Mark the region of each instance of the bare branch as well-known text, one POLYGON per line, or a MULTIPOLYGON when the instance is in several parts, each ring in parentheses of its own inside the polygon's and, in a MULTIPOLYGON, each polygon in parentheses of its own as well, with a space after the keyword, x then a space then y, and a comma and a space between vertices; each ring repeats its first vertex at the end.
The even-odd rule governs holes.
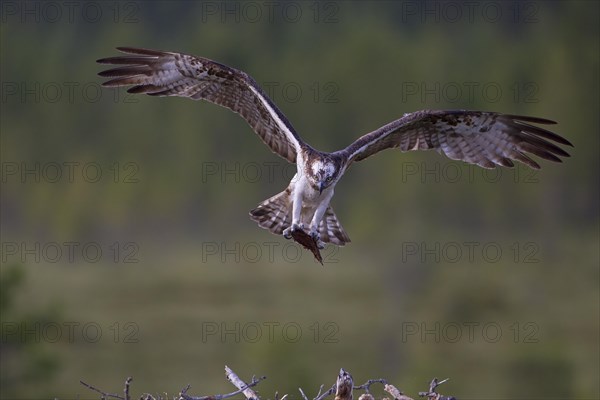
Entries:
POLYGON ((180 398, 186 400, 223 400, 237 395, 243 393, 247 396, 246 391, 249 391, 255 395, 254 399, 258 400, 258 396, 256 396, 255 392, 250 389, 249 388, 257 385, 260 381, 265 379, 265 376, 258 379, 253 378, 251 383, 249 384, 244 383, 232 370, 226 367, 227 377, 238 389, 238 390, 230 393, 204 396, 198 396, 200 397, 186 395, 191 385, 187 385, 180 393, 180 398), (240 385, 238 388, 238 384, 240 385))
POLYGON ((80 380, 80 383, 90 389, 102 395, 101 400, 106 400, 108 397, 122 400, 126 400, 123 397, 116 394, 107 393, 100 390, 91 385, 88 384, 83 381, 80 380))
POLYGON ((447 397, 437 393, 436 388, 450 379, 448 378, 441 381, 438 381, 436 377, 430 382, 429 389, 427 392, 419 392, 419 396, 422 397, 426 397, 431 400, 457 400, 453 397, 447 397))
POLYGON ((129 391, 130 387, 130 383, 131 383, 133 379, 132 377, 128 377, 125 382, 125 388, 124 390, 125 400, 131 400, 129 391))
POLYGON ((398 389, 394 386, 389 384, 385 384, 384 390, 393 396, 394 400, 414 400, 411 398, 406 396, 398 389))
POLYGON ((318 392, 316 397, 318 398, 321 394, 324 387, 324 384, 321 384, 321 385, 318 392))
POLYGON ((267 378, 264 376, 257 379, 253 376, 251 383, 247 384, 242 380, 227 366, 225 366, 226 378, 244 394, 248 400, 259 400, 258 395, 250 388, 257 385, 261 381, 267 378))
MULTIPOLYGON (((325 392, 322 393, 323 387, 324 389, 324 385, 323 383, 320 387, 316 397, 312 400, 322 400, 327 397, 330 396, 336 392, 336 385, 334 384, 330 389, 325 392)), ((309 400, 308 398, 301 388, 297 389, 299 390, 302 396, 303 400, 309 400)))
MULTIPOLYGON (((335 393, 336 391, 336 385, 333 385, 330 389, 318 396, 313 399, 314 400, 321 400, 335 393)), ((323 387, 322 385, 321 388, 323 387)))
POLYGON ((306 400, 308 400, 308 398, 305 394, 301 388, 299 388, 299 390, 303 399, 306 400))
POLYGON ((370 380, 369 380, 365 383, 359 386, 354 386, 353 390, 364 390, 367 394, 371 392, 369 392, 370 386, 374 384, 375 383, 380 383, 386 386, 387 382, 385 379, 372 379, 370 380))
POLYGON ((180 397, 181 397, 185 394, 186 394, 189 389, 191 388, 191 386, 189 383, 187 386, 180 391, 180 397))

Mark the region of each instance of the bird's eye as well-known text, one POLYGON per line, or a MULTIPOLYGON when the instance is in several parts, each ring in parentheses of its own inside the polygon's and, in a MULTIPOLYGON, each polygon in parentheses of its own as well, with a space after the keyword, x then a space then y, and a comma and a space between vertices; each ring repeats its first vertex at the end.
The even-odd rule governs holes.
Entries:
POLYGON ((326 179, 327 182, 329 182, 334 178, 332 176, 328 176, 326 179))

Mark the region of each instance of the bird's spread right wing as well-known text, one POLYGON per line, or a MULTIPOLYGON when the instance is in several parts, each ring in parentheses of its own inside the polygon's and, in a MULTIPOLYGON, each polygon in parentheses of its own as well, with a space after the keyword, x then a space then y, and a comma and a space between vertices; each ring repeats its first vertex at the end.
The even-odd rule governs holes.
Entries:
POLYGON ((119 67, 100 72, 99 76, 114 78, 102 84, 109 87, 134 86, 128 89, 128 93, 143 93, 153 96, 173 96, 186 97, 197 100, 205 100, 227 108, 241 115, 272 151, 291 162, 296 162, 297 154, 304 144, 288 120, 250 76, 243 72, 207 59, 179 53, 124 47, 116 48, 131 55, 99 59, 97 63, 120 65, 119 67))
POLYGON ((521 162, 538 170, 540 165, 526 154, 529 153, 551 161, 560 162, 560 157, 569 157, 568 153, 550 141, 563 145, 572 146, 570 142, 555 133, 530 124, 555 124, 554 121, 534 117, 511 115, 490 112, 459 110, 424 110, 409 114, 361 137, 345 149, 341 151, 350 162, 362 160, 385 149, 398 148, 402 151, 423 150, 435 149, 455 160, 460 160, 486 168, 493 168, 497 165, 513 167, 513 160, 521 162))

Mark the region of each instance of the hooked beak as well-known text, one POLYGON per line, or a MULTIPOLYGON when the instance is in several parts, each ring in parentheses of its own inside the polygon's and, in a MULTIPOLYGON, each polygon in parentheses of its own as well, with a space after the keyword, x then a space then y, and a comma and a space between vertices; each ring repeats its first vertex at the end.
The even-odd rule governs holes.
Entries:
POLYGON ((321 194, 325 186, 324 182, 319 182, 319 194, 321 194))

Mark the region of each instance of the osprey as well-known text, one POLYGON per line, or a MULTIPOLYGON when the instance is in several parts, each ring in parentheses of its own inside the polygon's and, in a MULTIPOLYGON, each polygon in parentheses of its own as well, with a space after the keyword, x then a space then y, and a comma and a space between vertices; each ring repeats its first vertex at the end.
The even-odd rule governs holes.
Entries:
POLYGON ((326 242, 342 246, 350 241, 330 204, 336 185, 352 163, 362 160, 385 149, 396 148, 405 151, 434 149, 454 160, 460 160, 486 168, 493 168, 497 165, 513 168, 513 161, 518 161, 536 169, 541 167, 527 153, 560 163, 560 157, 569 157, 568 153, 550 141, 564 145, 573 146, 570 142, 555 133, 530 124, 555 124, 556 122, 540 118, 479 111, 455 110, 424 110, 410 113, 359 138, 344 149, 330 153, 318 151, 303 141, 287 119, 269 98, 252 77, 246 73, 208 59, 179 53, 124 47, 116 48, 130 55, 100 59, 98 63, 121 66, 100 72, 100 76, 113 78, 102 84, 109 87, 130 86, 128 93, 143 93, 153 96, 177 96, 209 101, 238 113, 272 151, 297 166, 297 172, 285 190, 263 202, 250 212, 250 216, 259 226, 289 239, 294 232, 307 230, 321 249, 326 242))

